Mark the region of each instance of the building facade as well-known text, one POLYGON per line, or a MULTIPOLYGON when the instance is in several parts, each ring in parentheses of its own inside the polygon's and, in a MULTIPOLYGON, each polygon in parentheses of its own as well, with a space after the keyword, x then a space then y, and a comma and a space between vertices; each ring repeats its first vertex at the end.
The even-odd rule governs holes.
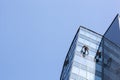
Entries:
MULTIPOLYGON (((119 39, 113 39, 117 37, 116 36, 111 37, 111 33, 115 34, 113 29, 112 31, 112 29, 114 26, 119 27, 119 25, 117 25, 117 22, 119 22, 119 15, 117 15, 115 19, 114 19, 112 23, 106 32, 103 36, 93 31, 81 26, 78 30, 72 42, 66 57, 64 62, 63 67, 60 78, 60 80, 120 80, 120 52, 119 41, 120 37, 118 37, 119 39)), ((119 32, 120 31, 116 32, 119 33, 119 32)))

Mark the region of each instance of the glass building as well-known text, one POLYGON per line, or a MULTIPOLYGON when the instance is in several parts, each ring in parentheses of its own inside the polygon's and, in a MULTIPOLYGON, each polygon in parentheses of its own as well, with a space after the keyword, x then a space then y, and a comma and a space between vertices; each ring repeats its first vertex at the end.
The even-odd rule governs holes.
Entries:
POLYGON ((120 35, 119 26, 120 19, 119 15, 117 15, 104 35, 101 35, 97 33, 82 26, 80 26, 72 42, 66 57, 64 62, 63 67, 60 78, 60 80, 120 80, 120 46, 119 48, 120 41, 120 37, 117 37, 120 35))

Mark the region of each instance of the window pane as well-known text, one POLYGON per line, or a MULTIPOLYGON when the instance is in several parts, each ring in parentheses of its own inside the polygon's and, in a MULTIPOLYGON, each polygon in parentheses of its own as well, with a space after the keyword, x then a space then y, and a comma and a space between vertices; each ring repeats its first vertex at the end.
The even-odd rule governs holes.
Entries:
POLYGON ((74 66, 72 68, 72 72, 76 74, 80 73, 79 72, 79 68, 78 68, 74 66))

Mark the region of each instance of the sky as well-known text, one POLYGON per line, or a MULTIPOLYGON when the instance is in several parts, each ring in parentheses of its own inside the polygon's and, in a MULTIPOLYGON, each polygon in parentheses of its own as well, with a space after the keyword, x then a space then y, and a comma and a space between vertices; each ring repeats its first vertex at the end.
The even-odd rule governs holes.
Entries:
POLYGON ((0 0, 0 80, 59 80, 62 69, 63 63, 68 50, 76 32, 80 25, 90 29, 102 34, 106 31, 109 26, 114 18, 117 14, 118 13, 120 13, 120 0, 0 0))

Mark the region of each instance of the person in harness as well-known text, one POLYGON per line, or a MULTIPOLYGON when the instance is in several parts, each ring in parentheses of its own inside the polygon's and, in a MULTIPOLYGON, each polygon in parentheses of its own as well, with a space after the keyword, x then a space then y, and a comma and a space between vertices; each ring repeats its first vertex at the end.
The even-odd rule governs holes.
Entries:
POLYGON ((112 58, 110 56, 109 59, 107 61, 107 66, 110 67, 111 66, 112 58))
POLYGON ((84 45, 81 50, 81 52, 83 55, 84 58, 86 54, 87 56, 89 54, 89 50, 88 52, 89 48, 85 45, 84 45))
POLYGON ((99 58, 101 58, 101 52, 100 52, 97 50, 95 57, 95 61, 98 62, 99 62, 99 58))

